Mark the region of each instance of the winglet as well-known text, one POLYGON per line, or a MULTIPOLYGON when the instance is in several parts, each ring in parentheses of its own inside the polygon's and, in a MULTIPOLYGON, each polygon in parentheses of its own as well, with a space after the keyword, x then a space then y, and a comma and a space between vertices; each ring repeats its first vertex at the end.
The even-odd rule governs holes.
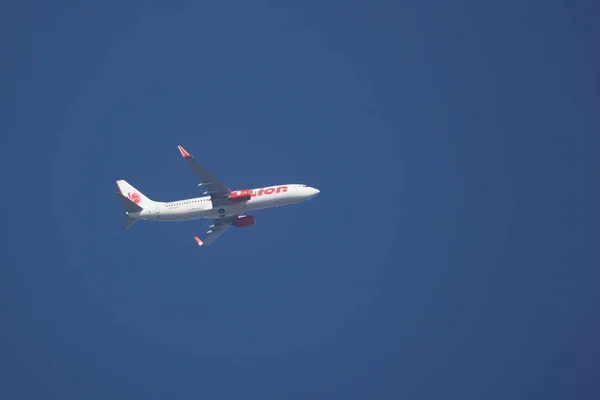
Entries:
POLYGON ((194 238, 198 245, 199 246, 203 246, 203 242, 197 237, 195 236, 194 238))
POLYGON ((185 159, 189 159, 193 158, 182 146, 178 146, 178 148, 180 151, 182 155, 185 159))

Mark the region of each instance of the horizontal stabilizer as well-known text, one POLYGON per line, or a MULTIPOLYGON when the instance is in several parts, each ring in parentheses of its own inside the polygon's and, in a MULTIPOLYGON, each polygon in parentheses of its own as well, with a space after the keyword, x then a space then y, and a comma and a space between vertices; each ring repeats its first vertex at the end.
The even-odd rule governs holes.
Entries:
POLYGON ((119 192, 116 193, 120 201, 123 206, 128 213, 132 213, 139 212, 143 210, 144 209, 119 192))
POLYGON ((124 230, 126 230, 138 220, 134 218, 132 218, 128 216, 123 227, 124 230))

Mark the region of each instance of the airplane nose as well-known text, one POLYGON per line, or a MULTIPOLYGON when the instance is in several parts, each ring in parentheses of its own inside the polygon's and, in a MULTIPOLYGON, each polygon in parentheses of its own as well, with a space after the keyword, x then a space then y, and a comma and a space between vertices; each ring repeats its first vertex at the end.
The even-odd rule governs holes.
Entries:
POLYGON ((319 194, 320 192, 318 189, 314 188, 312 188, 313 192, 312 196, 315 196, 319 194))

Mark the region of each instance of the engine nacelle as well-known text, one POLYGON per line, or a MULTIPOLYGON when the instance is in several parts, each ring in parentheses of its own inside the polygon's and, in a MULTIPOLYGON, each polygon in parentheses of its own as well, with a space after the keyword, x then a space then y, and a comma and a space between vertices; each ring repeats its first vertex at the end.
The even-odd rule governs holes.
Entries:
POLYGON ((234 221, 233 225, 238 228, 248 227, 253 225, 255 224, 255 220, 254 216, 246 215, 244 216, 238 216, 238 218, 234 221))
POLYGON ((241 202, 243 201, 247 201, 251 199, 251 191, 246 189, 247 190, 242 190, 231 192, 229 199, 233 201, 237 201, 241 202))

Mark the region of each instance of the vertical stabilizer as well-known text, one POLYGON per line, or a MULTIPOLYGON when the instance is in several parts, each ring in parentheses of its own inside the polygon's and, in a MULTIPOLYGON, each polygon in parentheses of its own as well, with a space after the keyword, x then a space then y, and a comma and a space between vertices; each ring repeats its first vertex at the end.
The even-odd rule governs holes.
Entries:
POLYGON ((153 204, 153 201, 148 198, 141 192, 124 180, 120 180, 116 182, 118 187, 121 194, 126 197, 131 201, 142 208, 147 208, 153 204))

